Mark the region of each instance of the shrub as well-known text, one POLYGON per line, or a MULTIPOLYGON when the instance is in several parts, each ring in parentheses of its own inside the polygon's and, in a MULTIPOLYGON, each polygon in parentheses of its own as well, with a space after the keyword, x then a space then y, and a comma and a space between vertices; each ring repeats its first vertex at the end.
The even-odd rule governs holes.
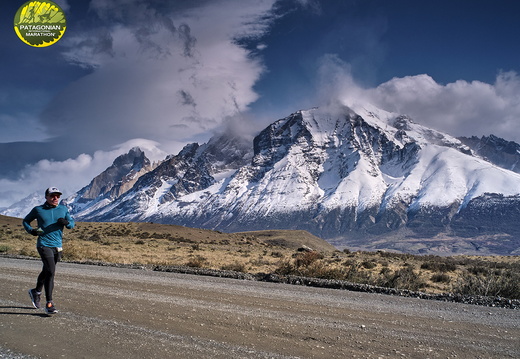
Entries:
POLYGON ((32 247, 24 246, 19 252, 20 255, 26 256, 30 256, 35 257, 37 256, 37 252, 35 247, 32 247))
POLYGON ((283 254, 281 252, 277 251, 273 251, 271 254, 272 257, 277 258, 282 258, 283 256, 283 254))
POLYGON ((0 245, 0 253, 7 253, 10 249, 10 247, 6 245, 0 245))
POLYGON ((368 269, 372 269, 376 267, 377 265, 378 264, 373 261, 364 261, 360 264, 365 268, 368 269))
POLYGON ((421 264, 421 269, 440 272, 446 272, 455 271, 457 267, 454 263, 449 262, 437 261, 429 261, 421 264))
POLYGON ((475 268, 470 268, 455 284, 452 289, 452 292, 467 295, 498 296, 513 299, 520 299, 520 273, 511 270, 511 271, 498 270, 498 274, 496 269, 489 269, 484 272, 480 266, 476 271, 475 268), (477 275, 473 274, 477 272, 477 275))
POLYGON ((489 269, 482 265, 473 265, 468 268, 468 272, 476 276, 483 275, 487 275, 489 271, 489 269))
POLYGON ((417 291, 426 286, 426 284, 413 269, 411 266, 406 266, 405 268, 398 270, 394 272, 390 271, 386 272, 376 285, 392 288, 401 289, 405 289, 413 291, 417 291))
POLYGON ((450 278, 447 274, 443 273, 436 273, 429 279, 432 281, 436 283, 448 283, 450 282, 450 278))
POLYGON ((309 266, 315 262, 316 261, 323 258, 322 254, 316 251, 308 251, 310 252, 306 252, 298 253, 295 258, 295 266, 298 267, 305 267, 309 266))
POLYGON ((145 231, 145 232, 136 233, 136 235, 135 235, 137 238, 144 239, 150 238, 150 233, 145 231))
POLYGON ((352 262, 348 269, 345 273, 344 278, 346 280, 352 282, 366 284, 377 284, 374 280, 371 273, 366 271, 360 270, 359 271, 359 266, 357 262, 352 262))
POLYGON ((235 263, 228 264, 221 266, 222 271, 223 270, 227 270, 239 272, 244 272, 246 271, 246 267, 244 263, 234 262, 235 263))
POLYGON ((85 238, 85 240, 93 242, 100 243, 104 241, 104 240, 103 236, 96 232, 95 232, 87 238, 85 238))
POLYGON ((190 259, 186 264, 187 266, 192 267, 198 268, 202 267, 207 263, 207 259, 205 257, 199 256, 195 256, 195 257, 190 259))
POLYGON ((334 279, 341 280, 345 278, 347 274, 346 270, 343 268, 331 268, 325 265, 321 262, 315 262, 314 264, 307 268, 305 275, 307 276, 325 279, 334 279))
POLYGON ((290 260, 287 259, 285 260, 280 261, 277 267, 274 271, 275 274, 284 275, 294 274, 295 270, 294 266, 290 260))
POLYGON ((396 259, 403 260, 412 259, 416 256, 409 254, 403 253, 399 253, 382 251, 378 251, 377 254, 378 255, 382 258, 396 259))
POLYGON ((175 237, 171 236, 170 235, 167 239, 174 242, 185 243, 195 243, 194 241, 184 237, 180 236, 175 237))

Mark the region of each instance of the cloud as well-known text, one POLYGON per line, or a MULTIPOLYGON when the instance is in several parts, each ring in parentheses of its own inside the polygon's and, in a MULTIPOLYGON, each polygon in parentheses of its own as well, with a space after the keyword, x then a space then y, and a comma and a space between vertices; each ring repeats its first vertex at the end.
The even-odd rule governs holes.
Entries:
POLYGON ((317 96, 320 104, 330 104, 339 100, 345 104, 352 105, 359 101, 365 101, 365 90, 357 84, 352 75, 352 68, 350 64, 344 61, 337 54, 324 54, 319 60, 317 79, 317 96))
POLYGON ((495 83, 489 84, 479 81, 469 81, 459 80, 445 85, 437 83, 431 76, 425 74, 392 79, 374 88, 364 88, 357 84, 351 73, 351 66, 335 55, 329 54, 321 58, 319 74, 319 89, 318 94, 322 104, 338 101, 348 106, 368 102, 384 110, 408 115, 419 123, 455 136, 479 136, 492 134, 510 140, 520 142, 520 131, 517 126, 520 115, 520 76, 515 72, 501 72, 497 75, 495 83))
POLYGON ((456 136, 485 135, 493 134, 506 139, 520 142, 520 132, 516 123, 520 117, 520 77, 514 72, 502 72, 497 75, 494 85, 478 81, 469 82, 460 80, 444 85, 438 83, 428 75, 411 76, 402 78, 395 78, 367 92, 369 98, 375 105, 388 110, 406 114, 423 124, 456 136))
POLYGON ((256 37, 266 31, 273 1, 249 2, 237 7, 235 1, 197 2, 198 7, 182 7, 183 2, 169 6, 163 3, 135 0, 122 0, 111 2, 93 0, 90 9, 105 25, 68 36, 64 56, 69 62, 91 70, 90 74, 71 84, 53 99, 42 114, 42 119, 47 128, 53 128, 55 137, 70 145, 81 144, 80 152, 88 152, 133 138, 146 138, 163 143, 191 138, 219 127, 223 118, 247 111, 249 105, 259 97, 252 88, 264 71, 262 63, 234 41, 239 37, 256 37))

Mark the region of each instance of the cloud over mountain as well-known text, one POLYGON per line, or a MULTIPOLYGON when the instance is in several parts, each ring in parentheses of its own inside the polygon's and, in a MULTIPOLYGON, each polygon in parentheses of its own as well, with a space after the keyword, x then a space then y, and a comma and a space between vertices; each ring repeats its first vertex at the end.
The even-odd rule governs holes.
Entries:
POLYGON ((515 71, 499 72, 493 85, 478 81, 469 81, 460 80, 446 84, 440 84, 432 77, 426 74, 394 78, 375 87, 369 88, 358 85, 351 72, 351 66, 333 54, 328 54, 321 59, 317 92, 323 102, 339 101, 347 105, 370 103, 385 110, 409 115, 423 125, 458 136, 467 135, 468 131, 477 136, 493 134, 520 143, 520 134, 517 129, 517 124, 520 117, 520 76, 515 71))

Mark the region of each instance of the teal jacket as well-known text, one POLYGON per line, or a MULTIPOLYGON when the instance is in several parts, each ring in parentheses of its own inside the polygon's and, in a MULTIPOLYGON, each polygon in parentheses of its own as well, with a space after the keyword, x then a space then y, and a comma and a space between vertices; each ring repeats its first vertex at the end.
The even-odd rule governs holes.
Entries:
POLYGON ((34 207, 30 212, 23 220, 23 225, 26 231, 29 233, 34 229, 31 225, 32 221, 37 220, 37 227, 43 230, 43 233, 38 236, 37 247, 62 247, 62 238, 64 226, 57 223, 58 218, 63 218, 67 219, 69 223, 66 228, 71 229, 74 227, 75 223, 68 211, 67 207, 60 205, 53 207, 46 202, 42 205, 34 207))

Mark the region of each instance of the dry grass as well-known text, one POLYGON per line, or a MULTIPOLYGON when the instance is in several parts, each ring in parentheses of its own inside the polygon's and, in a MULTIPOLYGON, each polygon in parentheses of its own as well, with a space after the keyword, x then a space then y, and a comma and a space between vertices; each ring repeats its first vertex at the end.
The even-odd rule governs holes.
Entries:
MULTIPOLYGON (((289 274, 313 277, 346 280, 353 282, 434 293, 450 292, 520 298, 520 257, 492 257, 460 256, 453 257, 421 256, 384 252, 338 251, 327 242, 304 231, 275 230, 235 233, 230 234, 215 231, 149 223, 95 223, 79 222, 73 230, 66 230, 64 244, 64 260, 80 262, 97 261, 110 263, 194 267, 231 270, 249 273, 266 273, 289 274)), ((38 257, 35 247, 35 239, 24 231, 18 218, 0 216, 0 253, 38 257)))
MULTIPOLYGON (((110 263, 163 265, 167 266, 180 265, 218 269, 240 269, 245 272, 255 273, 262 272, 272 272, 277 266, 282 258, 289 258, 299 246, 307 246, 318 251, 332 252, 336 249, 326 242, 304 231, 280 231, 246 232, 230 234, 215 231, 178 226, 147 223, 97 223, 79 222, 73 230, 65 230, 64 243, 64 260, 75 261, 101 261, 110 263)), ((20 219, 10 217, 0 216, 0 253, 17 254, 38 257, 35 247, 36 238, 28 234, 23 230, 20 219)))

